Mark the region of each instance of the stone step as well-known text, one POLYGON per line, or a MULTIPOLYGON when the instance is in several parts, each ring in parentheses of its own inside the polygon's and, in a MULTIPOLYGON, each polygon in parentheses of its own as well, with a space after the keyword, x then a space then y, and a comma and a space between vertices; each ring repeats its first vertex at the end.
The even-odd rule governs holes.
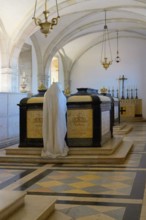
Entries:
POLYGON ((112 139, 108 141, 101 147, 93 147, 95 148, 91 147, 85 148, 86 147, 79 148, 81 147, 74 147, 74 148, 72 147, 70 148, 69 155, 109 155, 114 153, 121 144, 122 142, 122 138, 112 138, 112 139))
POLYGON ((9 147, 5 149, 6 153, 6 155, 27 155, 40 156, 41 154, 42 148, 30 147, 20 147, 16 146, 14 147, 9 147))
POLYGON ((129 133, 133 128, 133 126, 131 125, 127 125, 125 126, 124 127, 124 128, 117 130, 113 130, 113 134, 114 136, 117 135, 124 135, 129 133))
POLYGON ((120 124, 119 124, 115 126, 113 126, 113 131, 117 131, 118 129, 118 131, 123 129, 123 128, 127 126, 127 124, 126 123, 122 123, 120 124))
POLYGON ((129 153, 132 149, 133 145, 133 142, 129 141, 123 141, 119 148, 115 151, 114 156, 114 163, 124 163, 124 162, 127 157, 129 153))
POLYGON ((26 195, 25 198, 25 205, 21 207, 15 212, 10 216, 6 219, 5 217, 5 220, 45 220, 49 219, 49 217, 53 212, 55 208, 55 199, 51 198, 48 196, 29 195, 26 195))
MULTIPOLYGON (((99 154, 97 155, 104 154, 111 154, 119 147, 122 142, 122 138, 112 138, 112 139, 108 141, 101 147, 70 147, 69 154, 70 155, 92 155, 99 154)), ((11 148, 6 148, 6 155, 27 155, 40 156, 41 154, 42 148, 38 148, 18 147, 13 147, 11 148)))
POLYGON ((26 193, 26 192, 11 191, 1 190, 0 191, 0 220, 6 220, 8 217, 9 216, 17 210, 22 206, 24 205, 24 200, 26 193))
POLYGON ((97 164, 104 163, 108 164, 119 163, 123 163, 127 156, 133 145, 133 142, 127 141, 123 141, 114 153, 109 155, 104 154, 104 155, 97 154, 93 153, 93 155, 69 155, 65 157, 51 158, 42 158, 41 156, 25 155, 2 155, 0 158, 0 162, 4 162, 27 163, 53 163, 70 164, 74 163, 79 164, 97 164))
POLYGON ((125 122, 145 122, 146 121, 143 117, 139 116, 141 117, 120 117, 120 121, 124 123, 125 122))

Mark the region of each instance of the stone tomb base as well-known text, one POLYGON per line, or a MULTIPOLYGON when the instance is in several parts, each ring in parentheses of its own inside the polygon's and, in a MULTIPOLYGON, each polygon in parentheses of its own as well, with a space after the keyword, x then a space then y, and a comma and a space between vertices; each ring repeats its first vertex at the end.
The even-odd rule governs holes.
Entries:
POLYGON ((114 126, 113 127, 113 134, 114 136, 119 135, 125 135, 129 133, 133 128, 133 126, 125 123, 121 123, 121 124, 114 126))
POLYGON ((86 148, 82 147, 82 148, 78 147, 70 148, 69 155, 65 157, 51 158, 42 158, 41 155, 41 148, 31 148, 25 147, 27 148, 18 148, 17 146, 13 147, 6 148, 6 154, 2 155, 0 158, 0 162, 13 162, 18 163, 16 162, 23 163, 58 163, 75 164, 73 163, 80 164, 106 164, 123 163, 125 160, 127 156, 133 145, 133 142, 129 141, 123 141, 122 138, 116 137, 118 138, 113 138, 105 143, 102 147, 97 148, 87 147, 86 148))

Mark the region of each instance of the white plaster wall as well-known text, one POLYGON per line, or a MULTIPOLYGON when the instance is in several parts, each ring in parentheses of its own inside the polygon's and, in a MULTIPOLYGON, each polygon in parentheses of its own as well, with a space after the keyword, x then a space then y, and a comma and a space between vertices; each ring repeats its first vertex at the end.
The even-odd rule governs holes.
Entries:
POLYGON ((30 49, 25 51, 22 51, 20 54, 19 58, 20 72, 21 75, 20 80, 20 92, 22 89, 23 92, 23 89, 21 87, 22 82, 23 84, 23 77, 25 77, 26 86, 25 91, 31 92, 32 78, 32 57, 31 46, 30 49))
POLYGON ((0 99, 1 103, 0 108, 0 145, 9 139, 18 138, 19 136, 19 106, 16 104, 19 104, 21 99, 27 96, 27 94, 19 93, 0 93, 0 99))
POLYGON ((146 41, 141 39, 133 39, 127 38, 128 39, 120 38, 119 41, 119 54, 121 58, 121 63, 115 63, 116 51, 116 39, 111 41, 112 52, 113 56, 113 64, 108 68, 110 69, 105 70, 100 63, 101 45, 98 45, 92 48, 82 55, 74 65, 72 69, 71 76, 71 91, 72 93, 76 92, 76 88, 81 87, 88 87, 98 89, 102 88, 103 86, 111 89, 114 87, 115 91, 119 87, 118 80, 119 76, 126 75, 124 76, 128 78, 125 82, 125 89, 137 87, 138 89, 138 97, 143 99, 143 117, 146 118, 146 95, 145 97, 146 91, 146 41))

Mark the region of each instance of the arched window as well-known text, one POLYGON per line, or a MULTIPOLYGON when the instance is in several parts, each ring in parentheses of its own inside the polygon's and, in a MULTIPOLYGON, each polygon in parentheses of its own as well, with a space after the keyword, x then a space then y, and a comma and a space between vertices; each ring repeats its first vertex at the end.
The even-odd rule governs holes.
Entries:
POLYGON ((59 80, 59 73, 58 75, 59 71, 59 62, 58 57, 53 57, 51 64, 51 79, 50 77, 51 84, 54 82, 58 82, 59 80))

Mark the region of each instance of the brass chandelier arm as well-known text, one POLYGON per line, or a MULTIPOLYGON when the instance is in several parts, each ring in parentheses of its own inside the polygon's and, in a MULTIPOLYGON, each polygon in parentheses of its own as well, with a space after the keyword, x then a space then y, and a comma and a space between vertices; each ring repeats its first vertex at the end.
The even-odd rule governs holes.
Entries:
POLYGON ((58 8, 57 0, 55 0, 56 2, 57 18, 56 16, 56 18, 52 18, 51 23, 51 29, 53 29, 53 25, 54 26, 58 24, 58 19, 60 18, 58 8))
POLYGON ((32 18, 34 21, 36 26, 39 26, 42 21, 41 20, 41 19, 35 17, 36 15, 36 10, 37 4, 37 0, 36 0, 34 10, 34 14, 32 18))
POLYGON ((58 17, 54 18, 52 18, 51 23, 52 29, 53 27, 53 26, 58 24, 58 17))
POLYGON ((52 23, 52 27, 53 26, 58 24, 58 19, 59 21, 60 16, 55 17, 57 18, 52 18, 51 23, 52 23))
POLYGON ((33 17, 32 19, 34 20, 36 26, 38 26, 42 23, 41 19, 33 17))

